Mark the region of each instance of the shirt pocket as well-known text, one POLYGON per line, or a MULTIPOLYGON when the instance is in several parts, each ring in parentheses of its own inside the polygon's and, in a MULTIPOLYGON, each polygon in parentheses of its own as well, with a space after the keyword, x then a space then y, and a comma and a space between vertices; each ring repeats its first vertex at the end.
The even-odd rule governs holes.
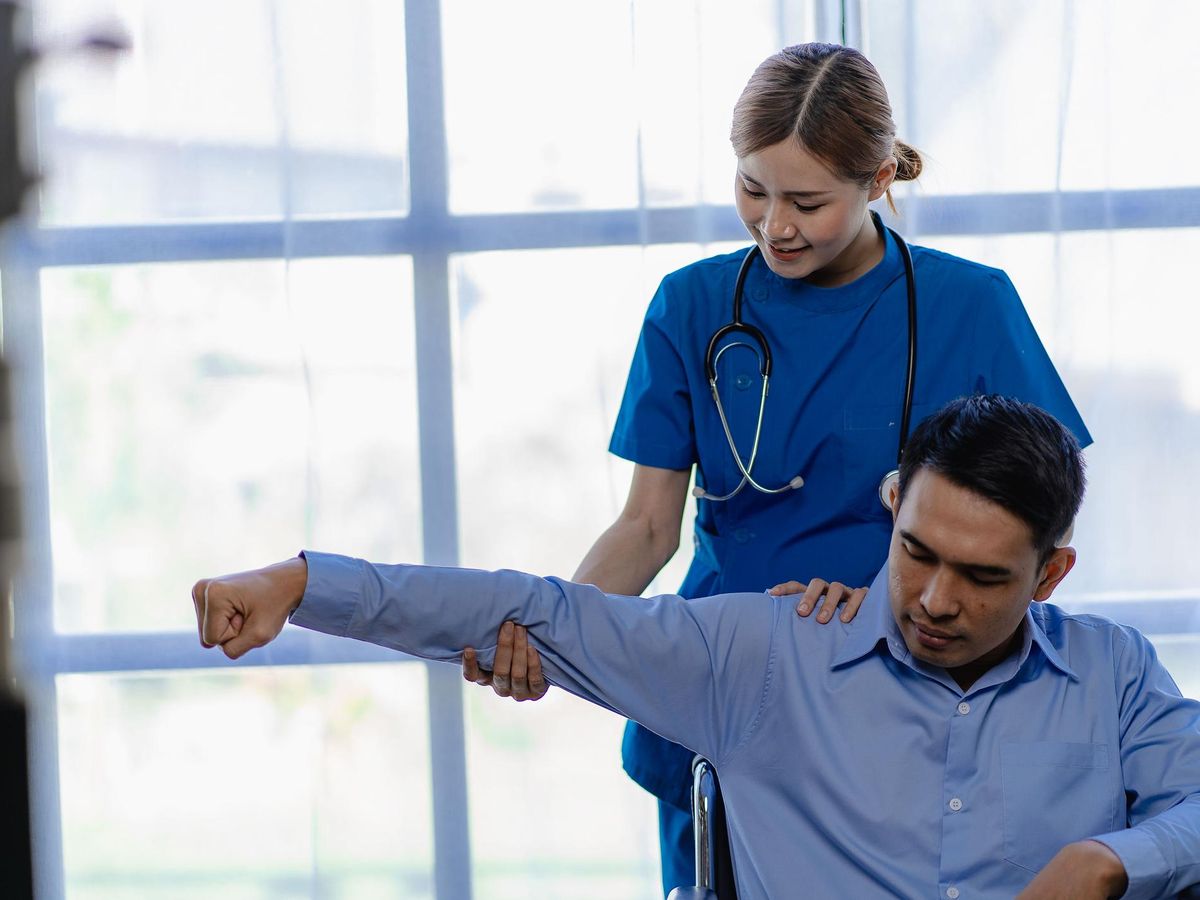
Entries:
POLYGON ((1059 742, 1021 742, 1002 744, 1001 750, 1004 846, 1005 861, 1036 873, 1061 849, 1069 843, 1114 830, 1117 826, 1116 819, 1118 793, 1113 785, 1107 744, 1059 742))

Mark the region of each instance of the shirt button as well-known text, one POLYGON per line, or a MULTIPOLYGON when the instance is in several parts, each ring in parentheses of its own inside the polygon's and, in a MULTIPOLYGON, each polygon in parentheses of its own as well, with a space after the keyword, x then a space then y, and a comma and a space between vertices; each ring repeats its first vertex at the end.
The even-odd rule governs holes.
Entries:
POLYGON ((734 383, 736 388, 739 390, 746 390, 752 385, 752 378, 747 374, 743 373, 736 376, 734 383))
POLYGON ((957 710, 960 715, 966 715, 970 712, 971 708, 970 704, 964 701, 958 704, 957 710))
POLYGON ((949 900, 956 900, 960 896, 960 892, 958 888, 954 886, 947 887, 946 895, 949 900))
POLYGON ((735 541, 739 543, 747 543, 752 537, 751 532, 745 528, 738 528, 733 534, 735 541))
POLYGON ((755 300, 762 302, 766 301, 768 296, 768 290, 764 287, 759 286, 753 290, 753 296, 755 300))
POLYGON ((956 797, 957 798, 952 798, 949 802, 949 807, 952 811, 956 812, 960 811, 963 805, 961 799, 956 797))

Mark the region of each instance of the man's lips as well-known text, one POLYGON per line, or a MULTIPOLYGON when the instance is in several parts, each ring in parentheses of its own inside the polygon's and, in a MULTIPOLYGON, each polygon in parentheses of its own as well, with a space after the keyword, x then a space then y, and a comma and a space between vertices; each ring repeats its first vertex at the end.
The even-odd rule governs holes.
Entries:
POLYGON ((916 629, 918 641, 925 646, 937 649, 946 646, 959 636, 925 626, 913 620, 913 624, 916 629))

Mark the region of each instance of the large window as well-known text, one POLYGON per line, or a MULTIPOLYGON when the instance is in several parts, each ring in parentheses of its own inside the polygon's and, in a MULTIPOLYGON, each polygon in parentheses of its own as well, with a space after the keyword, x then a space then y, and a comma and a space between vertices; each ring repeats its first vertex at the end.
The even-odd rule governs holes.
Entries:
MULTIPOLYGON (((1092 432, 1089 496, 1077 530, 1081 561, 1060 602, 1127 620, 1149 632, 1186 691, 1200 697, 1200 562, 1185 542, 1200 439, 1200 359, 1188 264, 1200 254, 1200 185, 1186 155, 1200 137, 1190 103, 1200 64, 1188 41, 1200 26, 1200 8, 1169 0, 1082 8, 1069 0, 963 4, 952 0, 664 0, 626 2, 310 0, 36 0, 34 26, 47 41, 113 16, 130 32, 134 50, 109 68, 73 60, 41 68, 33 90, 37 150, 46 175, 30 225, 9 236, 2 261, 5 354, 19 366, 18 434, 27 490, 27 565, 16 592, 17 652, 33 707, 37 878, 45 899, 206 898, 656 897, 659 893, 654 802, 619 771, 620 720, 561 693, 522 707, 461 685, 457 670, 295 630, 236 665, 197 646, 187 592, 195 577, 261 564, 312 546, 376 558, 568 574, 622 505, 631 467, 604 452, 645 303, 665 272, 745 240, 731 206, 730 108, 754 65, 783 43, 845 35, 875 60, 889 86, 901 136, 926 154, 919 185, 897 191, 908 238, 1008 270, 1092 432)), ((692 542, 688 539, 651 590, 676 588, 692 542)))

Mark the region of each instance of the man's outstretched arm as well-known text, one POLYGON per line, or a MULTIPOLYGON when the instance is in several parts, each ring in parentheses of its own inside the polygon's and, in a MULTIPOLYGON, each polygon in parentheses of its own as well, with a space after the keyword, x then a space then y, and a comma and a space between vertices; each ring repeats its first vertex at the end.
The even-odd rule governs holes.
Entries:
POLYGON ((717 759, 742 740, 764 701, 772 636, 781 616, 790 617, 790 604, 764 595, 733 595, 690 602, 672 596, 647 599, 603 594, 598 588, 507 571, 492 572, 404 565, 386 566, 308 551, 303 557, 259 570, 198 582, 193 593, 202 642, 235 658, 274 639, 287 621, 325 633, 368 641, 428 659, 457 662, 465 646, 476 646, 484 663, 489 663, 497 642, 497 623, 512 620, 527 627, 530 643, 542 656, 546 675, 553 683, 717 759))

